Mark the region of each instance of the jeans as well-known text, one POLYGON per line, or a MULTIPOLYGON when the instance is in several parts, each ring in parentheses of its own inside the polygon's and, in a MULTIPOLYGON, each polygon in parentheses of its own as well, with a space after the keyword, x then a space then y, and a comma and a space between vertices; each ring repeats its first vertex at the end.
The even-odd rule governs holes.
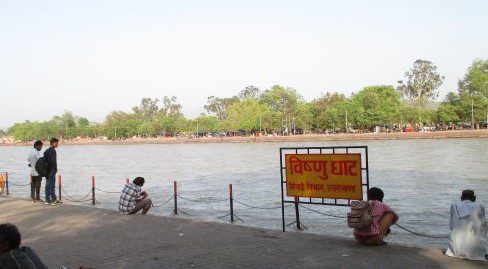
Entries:
POLYGON ((42 178, 41 176, 31 176, 31 199, 34 200, 40 200, 40 190, 42 178))
POLYGON ((56 171, 51 171, 46 178, 45 191, 45 196, 46 202, 53 202, 57 200, 57 198, 55 192, 55 181, 56 171))

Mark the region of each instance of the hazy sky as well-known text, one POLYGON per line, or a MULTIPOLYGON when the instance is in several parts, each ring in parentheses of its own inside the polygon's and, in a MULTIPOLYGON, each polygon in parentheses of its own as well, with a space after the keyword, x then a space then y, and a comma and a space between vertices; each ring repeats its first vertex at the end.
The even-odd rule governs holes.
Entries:
POLYGON ((10 1, 0 0, 0 128, 9 127, 12 123, 25 120, 45 119, 68 110, 96 121, 102 121, 108 112, 115 109, 128 110, 139 102, 142 97, 161 97, 165 95, 177 95, 186 115, 192 117, 201 113, 208 95, 231 96, 249 84, 265 89, 275 84, 294 87, 308 100, 318 97, 327 91, 356 92, 364 86, 382 84, 395 84, 418 58, 434 61, 446 79, 440 95, 456 89, 457 80, 475 58, 488 58, 488 1, 371 1, 264 1, 243 0, 239 1, 102 1, 10 1))

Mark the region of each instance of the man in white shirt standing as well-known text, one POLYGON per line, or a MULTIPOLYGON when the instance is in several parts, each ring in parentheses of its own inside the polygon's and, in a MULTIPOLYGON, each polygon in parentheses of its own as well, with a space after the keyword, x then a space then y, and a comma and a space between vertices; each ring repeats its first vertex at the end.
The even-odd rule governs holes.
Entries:
POLYGON ((41 141, 35 141, 34 146, 29 153, 28 160, 29 164, 27 165, 30 167, 31 171, 30 173, 31 177, 31 195, 32 203, 36 203, 40 201, 40 190, 42 178, 42 176, 36 171, 35 166, 38 160, 42 157, 40 151, 42 150, 43 142, 41 141))
POLYGON ((451 231, 448 250, 446 251, 446 255, 454 257, 472 260, 486 261, 487 228, 487 224, 484 207, 479 203, 475 202, 476 198, 474 191, 470 190, 463 190, 461 197, 461 201, 455 202, 451 207, 451 213, 449 227, 451 231))

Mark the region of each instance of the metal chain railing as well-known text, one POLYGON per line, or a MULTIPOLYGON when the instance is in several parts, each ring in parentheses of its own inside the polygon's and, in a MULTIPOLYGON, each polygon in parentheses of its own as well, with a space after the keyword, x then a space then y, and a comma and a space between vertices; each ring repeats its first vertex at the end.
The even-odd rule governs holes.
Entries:
POLYGON ((230 200, 228 199, 230 198, 218 199, 214 199, 210 201, 204 200, 197 200, 184 197, 178 194, 177 197, 187 201, 189 201, 197 203, 205 203, 209 204, 212 203, 216 203, 226 201, 230 200))
POLYGON ((177 211, 178 212, 188 216, 192 216, 192 215, 178 208, 177 211))
POLYGON ((416 232, 406 228, 402 226, 397 223, 395 223, 396 226, 405 231, 418 236, 435 239, 445 239, 450 237, 447 235, 432 235, 416 232))
POLYGON ((171 201, 173 200, 174 196, 169 197, 165 202, 164 202, 160 204, 154 205, 152 206, 156 208, 159 207, 160 207, 167 204, 171 201))
POLYGON ((89 198, 89 197, 92 193, 91 189, 86 195, 81 198, 78 199, 73 197, 68 194, 64 188, 61 188, 62 191, 65 195, 64 199, 65 199, 71 202, 77 202, 79 203, 92 201, 92 198, 89 198))
MULTIPOLYGON (((423 233, 413 231, 400 225, 397 223, 395 223, 396 226, 405 231, 414 235, 420 236, 423 237, 435 239, 445 239, 449 237, 448 235, 431 235, 423 233)), ((343 216, 326 213, 325 213, 315 210, 312 209, 302 205, 300 205, 301 207, 306 209, 312 212, 326 216, 337 218, 346 219, 347 217, 348 216, 343 216)))
POLYGON ((247 203, 245 203, 239 200, 234 198, 234 201, 239 204, 250 208, 266 210, 270 210, 279 209, 283 207, 281 205, 279 206, 265 207, 267 206, 254 206, 247 203))
MULTIPOLYGON (((233 197, 225 198, 211 198, 211 200, 193 199, 176 194, 177 196, 173 195, 163 202, 152 206, 156 208, 168 204, 177 197, 178 198, 187 201, 197 203, 203 203, 207 204, 224 202, 232 199, 232 201, 245 207, 254 209, 267 210, 272 210, 281 209, 282 205, 276 206, 258 206, 252 205, 248 202, 244 202, 233 197)), ((87 194, 80 198, 76 198, 69 194, 65 189, 61 187, 62 193, 64 193, 64 199, 70 202, 77 203, 94 202, 94 204, 101 204, 98 200, 93 197, 89 197, 94 193, 92 189, 89 190, 87 194)), ((394 223, 397 227, 411 234, 418 236, 435 239, 444 239, 448 238, 448 235, 433 235, 414 231, 403 226, 397 223, 394 223)), ((325 213, 300 204, 299 206, 311 212, 321 215, 335 218, 346 219, 347 216, 333 214, 331 213, 325 213)), ((237 219, 243 221, 242 219, 237 216, 234 212, 215 218, 218 219, 222 219, 226 217, 232 216, 237 219)), ((121 191, 108 191, 98 188, 94 188, 94 190, 109 194, 119 194, 121 191)), ((21 184, 14 182, 9 182, 10 186, 21 187, 29 186, 30 183, 21 184)), ((175 211, 191 217, 192 215, 176 207, 175 211)), ((295 204, 291 203, 284 206, 287 207, 294 206, 295 204)), ((54 189, 59 191, 59 186, 54 189)))
POLYGON ((337 218, 347 218, 347 216, 342 216, 328 213, 324 213, 310 208, 302 205, 299 206, 303 208, 304 208, 310 211, 321 215, 337 218))
POLYGON ((96 190, 104 193, 113 194, 119 194, 122 192, 120 191, 108 191, 97 188, 95 188, 96 190))

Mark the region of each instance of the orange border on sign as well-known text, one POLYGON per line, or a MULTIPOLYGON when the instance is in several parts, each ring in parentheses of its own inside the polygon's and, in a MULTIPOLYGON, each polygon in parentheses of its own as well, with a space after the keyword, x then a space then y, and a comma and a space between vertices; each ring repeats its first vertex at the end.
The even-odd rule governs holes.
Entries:
POLYGON ((363 177, 362 161, 360 153, 339 153, 337 154, 285 154, 286 196, 291 197, 318 198, 353 200, 363 200, 363 185, 362 181, 363 177), (293 180, 298 183, 291 183, 301 185, 303 194, 297 195, 294 193, 290 194, 290 177, 297 172, 291 168, 293 164, 300 174, 293 180), (330 185, 341 190, 342 195, 335 195, 328 190, 330 185), (321 194, 316 190, 305 190, 305 185, 324 189, 321 194), (354 186, 356 196, 347 196, 347 192, 352 186, 354 186), (352 165, 351 161, 356 161, 355 169, 356 175, 352 174, 351 166, 347 165, 352 165), (340 168, 341 175, 331 173, 340 168), (292 164, 290 159, 294 156, 298 158, 292 164), (340 167, 331 166, 339 164, 340 167), (326 184, 327 181, 332 182, 331 184, 326 184), (348 183, 339 182, 344 180, 348 183), (301 158, 306 156, 305 160, 301 158), (341 159, 340 157, 346 157, 341 159))

